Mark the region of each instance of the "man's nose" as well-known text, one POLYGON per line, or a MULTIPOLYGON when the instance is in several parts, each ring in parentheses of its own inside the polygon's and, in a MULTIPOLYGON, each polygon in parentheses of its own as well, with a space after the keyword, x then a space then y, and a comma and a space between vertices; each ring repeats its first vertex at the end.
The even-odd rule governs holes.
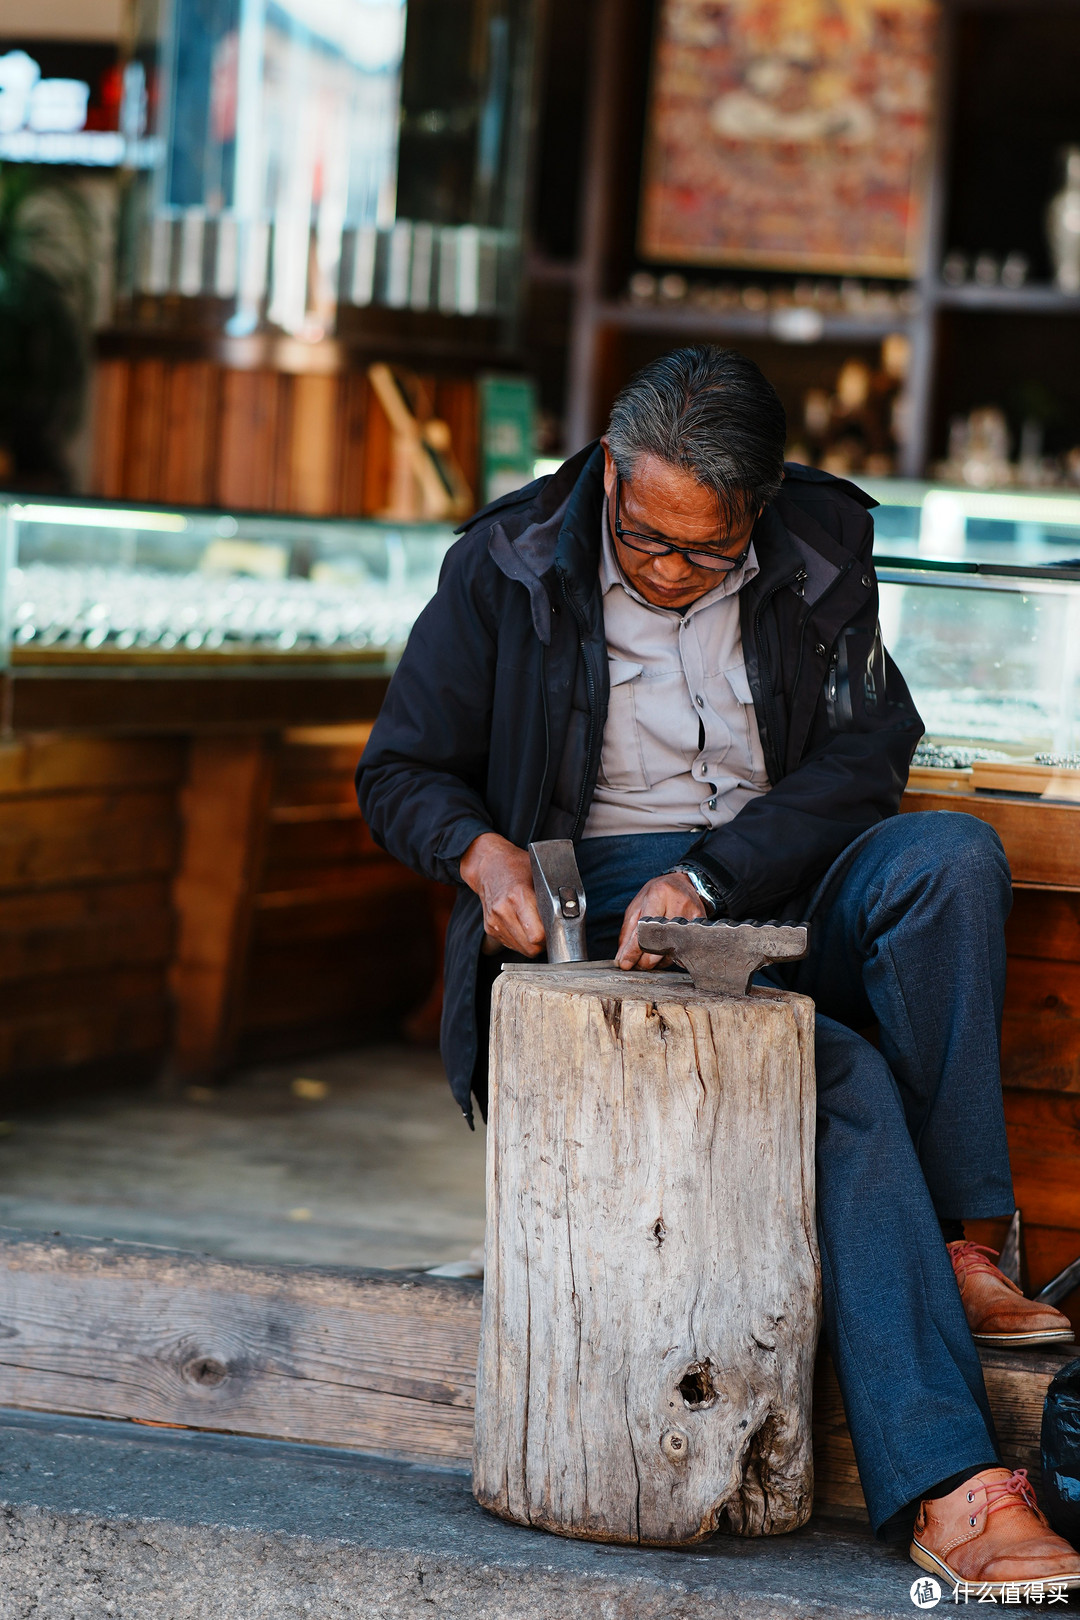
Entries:
POLYGON ((653 565, 654 573, 662 580, 669 584, 675 584, 685 580, 695 572, 688 560, 681 553, 673 552, 655 558, 653 565))

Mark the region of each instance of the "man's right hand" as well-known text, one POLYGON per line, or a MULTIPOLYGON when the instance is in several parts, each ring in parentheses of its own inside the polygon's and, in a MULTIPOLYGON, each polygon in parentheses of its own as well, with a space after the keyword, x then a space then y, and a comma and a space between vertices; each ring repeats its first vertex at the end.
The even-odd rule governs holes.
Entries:
POLYGON ((539 954, 544 944, 545 934, 536 904, 529 853, 497 834, 488 832, 475 839, 459 861, 460 878, 482 899, 486 940, 522 955, 532 957, 539 954))

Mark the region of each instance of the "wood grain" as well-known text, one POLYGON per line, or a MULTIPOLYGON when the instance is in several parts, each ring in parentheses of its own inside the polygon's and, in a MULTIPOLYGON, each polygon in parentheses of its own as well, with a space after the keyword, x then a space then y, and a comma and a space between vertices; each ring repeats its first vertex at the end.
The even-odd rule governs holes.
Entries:
POLYGON ((820 1285, 814 1216, 813 1006, 809 999, 780 992, 709 998, 672 975, 522 966, 503 971, 492 995, 487 1259, 474 1460, 474 1491, 481 1504, 514 1521, 590 1539, 661 1545, 698 1540, 724 1523, 742 1534, 778 1533, 805 1523, 812 1503, 810 1395, 820 1313, 820 1285))
POLYGON ((0 1244, 0 1405, 181 1425, 343 1446, 421 1461, 463 1464, 469 1457, 480 1300, 478 1285, 387 1273, 248 1265, 133 1246, 68 1239, 42 1240, 6 1231, 0 1244))
MULTIPOLYGON (((318 889, 269 893, 257 897, 253 925, 259 942, 281 946, 299 946, 306 940, 358 937, 384 925, 389 906, 391 926, 393 910, 410 890, 425 894, 428 886, 417 876, 410 886, 393 870, 380 863, 352 874, 346 891, 318 889)), ((409 906, 409 915, 414 916, 415 908, 409 906)))
POLYGON ((129 363, 123 359, 103 359, 98 362, 94 372, 91 414, 93 426, 91 485, 93 493, 106 499, 122 498, 125 493, 124 464, 126 437, 126 419, 130 374, 129 363))
POLYGON ((252 906, 260 875, 271 778, 271 762, 263 738, 200 738, 192 742, 189 775, 181 799, 184 827, 183 848, 173 891, 178 921, 177 949, 169 975, 177 1013, 173 1057, 178 1072, 190 1075, 213 1074, 232 1057, 246 966, 252 906))
POLYGON ((342 407, 341 380, 337 375, 300 374, 291 379, 291 429, 288 448, 289 495, 287 510, 315 515, 330 514, 338 510, 339 482, 337 422, 342 407))
MULTIPOLYGON (((31 979, 51 979, 116 967, 166 963, 170 956, 174 930, 166 894, 165 903, 139 910, 120 910, 111 915, 95 914, 57 927, 34 919, 12 928, 3 926, 3 902, 0 898, 0 984, 31 979)), ((67 993, 63 983, 51 988, 52 1005, 67 993)))
POLYGON ((1080 806, 1052 805, 1036 801, 1027 803, 990 794, 931 792, 911 787, 905 792, 901 807, 902 812, 949 811, 970 814, 994 827, 1001 839, 1011 866, 1014 883, 1068 889, 1080 888, 1080 806))
POLYGON ((157 498, 165 502, 192 505, 210 505, 214 498, 219 410, 219 391, 220 371, 209 360, 175 362, 168 368, 160 487, 157 498))
POLYGON ((46 734, 26 736, 0 744, 0 799, 70 790, 114 788, 128 790, 155 785, 167 786, 179 782, 185 766, 185 746, 176 740, 155 738, 133 740, 67 737, 46 734))
MULTIPOLYGON (((411 1461, 467 1467, 471 1459, 482 1286, 476 1282, 343 1269, 259 1266, 141 1246, 58 1237, 48 1239, 0 1228, 0 1405, 182 1426, 349 1447, 411 1461)), ((1060 1351, 981 1352, 987 1385, 1007 1464, 1027 1467, 1037 1480, 1042 1403, 1051 1377, 1075 1352, 1067 1346, 1060 1351)), ((865 1517, 865 1508, 834 1371, 824 1350, 818 1357, 814 1387, 815 1509, 834 1516, 865 1517)))
MULTIPOLYGON (((171 1009, 166 993, 164 975, 160 968, 83 976, 77 982, 78 994, 60 996, 54 983, 47 982, 18 987, 18 993, 0 1014, 0 1076, 37 1076, 39 1071, 76 1068, 103 1058, 164 1052, 171 1025, 171 1009)), ((36 1080, 23 1079, 24 1093, 20 1100, 36 1099, 36 1080)), ((4 1086, 5 1096, 12 1095, 12 1084, 4 1086)))
POLYGON ((285 380, 273 372, 224 370, 221 381, 221 408, 217 473, 217 500, 227 508, 269 510, 274 507, 274 481, 279 423, 282 414, 285 380))
POLYGON ((150 791, 112 794, 74 794, 33 800, 0 800, 0 888, 27 888, 171 871, 175 860, 178 829, 173 794, 150 791))
POLYGON ((1080 964, 1062 960, 1047 961, 1010 955, 1002 1033, 1002 1076, 1004 1085, 1055 1092, 1080 1092, 1080 964))
MULTIPOLYGON (((1033 890, 1017 889, 1014 894, 1013 910, 1006 925, 1006 938, 1010 956, 1049 961, 1066 961, 1080 963, 1080 894, 1050 893, 1033 890)), ((1080 887, 1080 871, 1076 875, 1080 887)))
POLYGON ((167 371, 166 361, 158 358, 141 358, 131 364, 124 425, 125 439, 123 467, 126 497, 135 500, 153 500, 160 489, 164 443, 164 411, 167 371))

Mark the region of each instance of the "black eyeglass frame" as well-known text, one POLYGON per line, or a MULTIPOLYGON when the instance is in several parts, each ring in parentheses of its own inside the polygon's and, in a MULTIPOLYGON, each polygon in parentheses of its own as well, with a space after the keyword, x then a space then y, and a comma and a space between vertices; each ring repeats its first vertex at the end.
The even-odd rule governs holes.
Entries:
POLYGON ((662 538, 624 529, 621 523, 621 476, 617 471, 616 478, 614 512, 614 533, 621 542, 641 554, 660 557, 676 554, 684 557, 692 566, 723 574, 731 573, 746 562, 752 542, 752 534, 743 551, 732 558, 694 548, 677 545, 662 538))

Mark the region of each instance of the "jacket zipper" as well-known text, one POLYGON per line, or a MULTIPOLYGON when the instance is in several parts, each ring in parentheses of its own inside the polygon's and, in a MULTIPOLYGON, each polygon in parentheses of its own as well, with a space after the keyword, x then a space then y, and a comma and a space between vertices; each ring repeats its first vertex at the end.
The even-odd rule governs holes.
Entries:
MULTIPOLYGON (((774 740, 777 734, 776 715, 771 689, 767 693, 760 673, 767 668, 761 632, 761 622, 766 609, 780 590, 795 582, 804 571, 800 570, 775 583, 758 604, 754 620, 754 634, 757 651, 758 675, 763 704, 769 716, 768 736, 765 742, 766 751, 772 753, 777 769, 776 773, 769 772, 770 779, 774 784, 783 774, 782 764, 776 753, 774 740)), ((800 662, 802 646, 800 641, 800 662)))
POLYGON ((550 766, 550 723, 547 691, 546 686, 546 646, 541 642, 540 651, 541 671, 541 691, 544 725, 545 753, 544 764, 540 786, 540 794, 535 809, 527 842, 532 843, 537 835, 539 821, 543 808, 545 792, 550 766))
POLYGON ((594 676, 586 648, 584 619, 567 588, 565 574, 560 570, 560 582, 563 596, 573 615, 579 631, 579 648, 585 668, 589 721, 588 720, 585 770, 582 780, 574 821, 571 831, 571 839, 576 842, 583 827, 595 739, 596 723, 596 690, 594 676))

